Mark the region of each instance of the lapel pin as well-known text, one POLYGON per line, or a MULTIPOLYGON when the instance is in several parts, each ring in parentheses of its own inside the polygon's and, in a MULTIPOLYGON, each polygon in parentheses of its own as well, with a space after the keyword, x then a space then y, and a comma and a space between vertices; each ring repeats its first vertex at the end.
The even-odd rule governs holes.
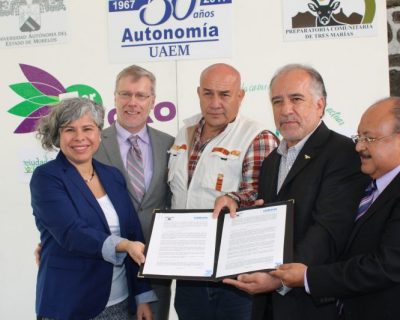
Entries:
POLYGON ((304 157, 306 160, 310 159, 311 157, 309 155, 305 154, 304 157))

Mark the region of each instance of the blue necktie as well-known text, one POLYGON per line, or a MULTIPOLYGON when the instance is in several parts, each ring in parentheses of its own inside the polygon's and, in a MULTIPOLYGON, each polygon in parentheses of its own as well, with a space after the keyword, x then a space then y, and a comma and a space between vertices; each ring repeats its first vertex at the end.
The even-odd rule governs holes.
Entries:
POLYGON ((373 201, 374 197, 374 193, 377 189, 375 180, 373 180, 368 186, 365 190, 365 193, 363 198, 362 198, 357 212, 356 221, 365 214, 368 209, 371 205, 373 201))
MULTIPOLYGON (((356 221, 363 215, 364 215, 373 202, 374 197, 374 193, 377 189, 375 180, 373 180, 367 187, 364 192, 364 195, 360 202, 357 212, 356 221)), ((343 300, 339 299, 338 298, 336 305, 338 310, 338 314, 341 315, 343 311, 343 300)))

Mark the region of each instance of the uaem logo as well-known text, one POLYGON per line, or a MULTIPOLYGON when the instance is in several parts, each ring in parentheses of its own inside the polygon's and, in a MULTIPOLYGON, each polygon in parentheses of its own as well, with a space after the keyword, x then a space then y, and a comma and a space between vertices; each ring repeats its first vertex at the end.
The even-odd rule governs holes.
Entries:
POLYGON ((109 54, 111 61, 119 63, 132 61, 132 56, 137 61, 150 61, 217 58, 222 57, 230 57, 232 53, 232 0, 120 0, 108 0, 108 24, 109 54))
POLYGON ((35 131, 36 125, 40 117, 47 115, 53 106, 59 102, 64 98, 74 96, 86 97, 98 103, 102 103, 102 99, 99 93, 93 87, 83 84, 74 84, 66 87, 54 76, 44 70, 34 66, 23 64, 19 64, 21 70, 27 80, 26 82, 17 83, 9 85, 10 89, 16 93, 21 98, 20 102, 8 110, 9 113, 21 118, 22 120, 13 133, 21 134, 35 131))
POLYGON ((359 37, 371 36, 376 35, 376 26, 375 22, 376 6, 376 0, 312 0, 296 1, 286 0, 283 2, 284 18, 284 36, 286 40, 308 40, 331 39, 359 37))

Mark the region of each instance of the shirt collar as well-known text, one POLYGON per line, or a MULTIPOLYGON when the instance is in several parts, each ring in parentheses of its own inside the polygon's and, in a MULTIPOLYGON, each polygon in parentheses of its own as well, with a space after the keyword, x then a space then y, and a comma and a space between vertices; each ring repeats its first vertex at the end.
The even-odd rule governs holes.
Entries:
MULTIPOLYGON (((200 119, 197 114, 196 116, 189 119, 193 119, 196 117, 197 121, 195 124, 196 128, 195 135, 196 139, 200 139, 201 133, 205 124, 205 119, 201 115, 200 119)), ((226 125, 222 131, 217 134, 217 136, 224 132, 225 131, 232 126, 236 122, 239 117, 239 115, 237 115, 235 119, 231 122, 226 125)))
POLYGON ((293 146, 289 148, 288 149, 287 141, 284 139, 282 140, 277 149, 278 154, 279 154, 282 156, 287 155, 289 149, 294 151, 297 153, 299 153, 309 138, 315 131, 318 128, 322 122, 321 119, 320 121, 314 130, 313 130, 301 140, 293 146))
MULTIPOLYGON (((133 134, 124 128, 116 121, 115 124, 116 129, 118 137, 123 141, 125 141, 133 134)), ((150 142, 150 140, 148 132, 147 125, 145 125, 140 131, 134 134, 135 135, 137 135, 141 141, 147 144, 151 143, 150 142)))
POLYGON ((400 171, 400 165, 393 169, 377 179, 376 180, 376 184, 379 195, 384 190, 397 175, 400 171))
MULTIPOLYGON (((198 125, 202 128, 205 122, 203 115, 200 113, 188 118, 183 121, 186 126, 189 126, 198 125)), ((222 132, 233 125, 240 117, 240 116, 241 115, 237 114, 235 119, 226 126, 222 132)))

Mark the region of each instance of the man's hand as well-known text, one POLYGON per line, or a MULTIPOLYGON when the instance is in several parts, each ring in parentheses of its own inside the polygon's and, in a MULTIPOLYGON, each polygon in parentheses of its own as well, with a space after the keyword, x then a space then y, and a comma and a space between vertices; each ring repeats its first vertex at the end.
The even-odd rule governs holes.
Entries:
POLYGON ((266 272, 256 272, 251 274, 243 274, 238 276, 237 280, 231 279, 224 279, 223 282, 234 286, 239 289, 244 291, 250 294, 254 294, 266 292, 271 292, 277 289, 282 286, 280 279, 274 277, 266 272))
POLYGON ((41 250, 42 248, 40 243, 39 242, 34 250, 34 253, 35 261, 38 267, 39 267, 40 263, 40 258, 41 250))
MULTIPOLYGON (((234 200, 228 196, 224 195, 216 198, 214 205, 213 216, 213 218, 218 218, 218 217, 220 213, 223 208, 227 208, 229 211, 232 218, 236 217, 236 211, 238 207, 238 203, 234 200)), ((263 199, 259 199, 254 202, 254 206, 260 206, 264 204, 264 200, 263 199)))
POLYGON ((213 218, 218 218, 218 217, 220 213, 223 208, 227 208, 230 213, 230 215, 233 219, 236 215, 236 211, 238 207, 238 203, 236 201, 229 197, 225 195, 216 198, 214 205, 213 216, 213 218))
POLYGON ((281 280, 283 284, 289 287, 303 287, 304 285, 304 276, 307 269, 307 266, 303 264, 299 263, 291 263, 289 264, 284 264, 280 266, 277 270, 273 271, 270 272, 270 274, 280 279, 282 279, 281 280))
POLYGON ((137 307, 137 311, 136 316, 137 314, 137 320, 152 320, 153 318, 151 309, 148 303, 144 303, 146 304, 139 304, 137 307))

